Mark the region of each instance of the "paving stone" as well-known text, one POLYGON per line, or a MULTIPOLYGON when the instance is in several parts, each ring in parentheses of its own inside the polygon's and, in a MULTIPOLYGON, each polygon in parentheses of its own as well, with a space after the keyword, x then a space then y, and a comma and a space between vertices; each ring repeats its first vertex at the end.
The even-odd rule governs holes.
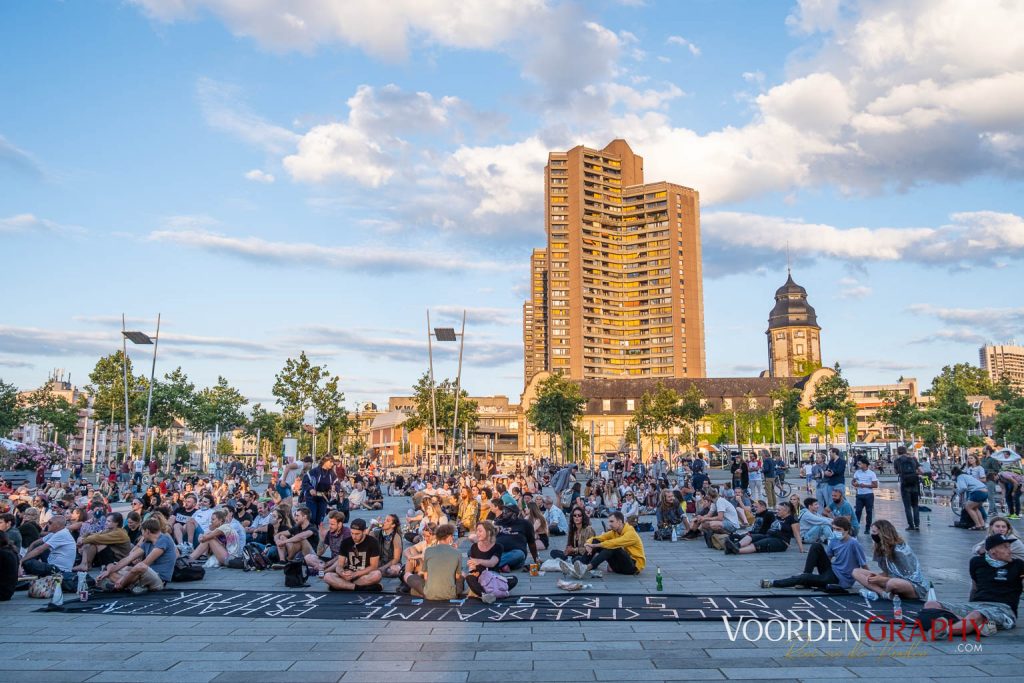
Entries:
MULTIPOLYGON (((147 683, 182 683, 182 672, 156 671, 142 675, 137 671, 125 671, 118 670, 101 672, 90 678, 78 678, 77 680, 93 683, 135 683, 143 679, 147 683)), ((188 673, 188 683, 206 683, 219 674, 209 671, 198 671, 188 673)))
MULTIPOLYGON (((763 677, 765 671, 765 667, 724 667, 719 670, 727 678, 732 680, 751 679, 759 679, 763 677)), ((779 667, 770 669, 770 675, 781 678, 800 679, 806 670, 799 667, 779 667)), ((837 666, 827 666, 827 678, 856 678, 857 674, 849 668, 837 666)), ((877 670, 865 668, 866 677, 875 677, 877 670)), ((899 674, 888 674, 895 677, 899 674)))

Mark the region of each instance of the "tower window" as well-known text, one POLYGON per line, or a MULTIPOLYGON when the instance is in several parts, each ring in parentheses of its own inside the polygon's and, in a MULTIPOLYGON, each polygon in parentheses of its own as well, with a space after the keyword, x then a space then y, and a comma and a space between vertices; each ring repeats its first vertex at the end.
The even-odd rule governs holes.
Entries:
POLYGON ((785 332, 777 332, 776 335, 776 339, 779 340, 784 340, 786 337, 785 332))

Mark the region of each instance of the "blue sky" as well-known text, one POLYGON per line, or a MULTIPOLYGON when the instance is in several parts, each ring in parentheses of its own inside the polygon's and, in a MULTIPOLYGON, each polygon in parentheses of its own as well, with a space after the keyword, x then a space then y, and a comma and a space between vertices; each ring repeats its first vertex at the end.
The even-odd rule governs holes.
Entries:
MULTIPOLYGON (((399 1, 375 4, 321 0, 294 3, 173 0, 75 3, 44 1, 0 4, 0 238, 6 273, 4 314, 0 324, 0 377, 27 389, 39 385, 52 368, 65 368, 80 385, 98 356, 117 349, 121 311, 143 330, 164 314, 159 372, 181 366, 201 386, 222 374, 253 400, 271 404, 273 374, 302 349, 341 376, 350 404, 406 392, 426 366, 425 310, 448 322, 468 308, 466 387, 473 393, 518 396, 522 386, 521 315, 530 248, 543 245, 542 171, 547 152, 624 137, 646 160, 646 179, 674 181, 701 191, 708 371, 715 376, 753 375, 766 366, 765 321, 785 272, 788 242, 796 280, 807 288, 823 329, 823 357, 842 363, 853 383, 890 382, 902 375, 930 379, 945 363, 976 361, 979 343, 1023 338, 1021 176, 1024 166, 1024 10, 1019 3, 802 0, 794 3, 692 2, 399 1)), ((452 349, 442 349, 437 374, 454 375, 452 349)))

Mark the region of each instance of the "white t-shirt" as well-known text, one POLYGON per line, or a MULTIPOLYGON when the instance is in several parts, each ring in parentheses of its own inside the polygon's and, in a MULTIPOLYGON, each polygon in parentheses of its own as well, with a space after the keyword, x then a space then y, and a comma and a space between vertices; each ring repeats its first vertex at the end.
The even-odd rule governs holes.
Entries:
POLYGON ((354 489, 349 496, 350 507, 359 508, 366 502, 366 494, 365 490, 358 489, 354 489))
POLYGON ((857 494, 873 494, 873 489, 871 484, 878 481, 877 475, 871 469, 863 470, 857 469, 852 476, 853 484, 857 494))
POLYGON ((294 463, 288 463, 284 472, 285 472, 283 477, 285 486, 291 487, 297 478, 303 471, 303 466, 301 462, 298 462, 298 467, 289 469, 287 467, 294 463))
POLYGON ((65 572, 69 572, 74 564, 76 552, 76 543, 69 530, 66 528, 48 535, 44 537, 44 543, 50 548, 50 552, 46 562, 51 565, 58 567, 65 572))
POLYGON ((722 497, 719 497, 710 510, 711 515, 715 515, 720 512, 723 513, 725 520, 730 521, 739 528, 740 524, 737 511, 734 505, 722 497))
POLYGON ((144 464, 142 460, 135 460, 134 463, 134 471, 137 473, 142 473, 144 468, 144 464))

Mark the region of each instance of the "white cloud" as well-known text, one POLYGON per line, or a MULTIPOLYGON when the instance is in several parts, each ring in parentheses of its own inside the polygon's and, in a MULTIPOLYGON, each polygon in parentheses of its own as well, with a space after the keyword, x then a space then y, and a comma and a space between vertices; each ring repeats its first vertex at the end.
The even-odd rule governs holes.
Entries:
POLYGON ((949 326, 934 334, 937 338, 973 344, 991 342, 1004 342, 1024 337, 1024 307, 1008 308, 999 308, 983 307, 966 309, 938 306, 927 304, 913 304, 907 308, 912 314, 934 318, 949 326))
POLYGON ((483 196, 472 210, 472 215, 478 218, 491 214, 511 214, 541 209, 536 205, 543 192, 543 168, 547 162, 548 146, 538 138, 532 137, 519 143, 489 147, 461 147, 454 152, 443 170, 448 174, 458 177, 469 187, 480 192, 483 196))
POLYGON ((244 174, 245 178, 251 181, 267 184, 271 184, 275 182, 275 176, 260 169, 252 169, 244 174))
POLYGON ((861 282, 854 278, 846 277, 839 280, 840 290, 839 298, 850 299, 861 299, 866 297, 872 293, 873 289, 869 286, 861 282))
POLYGON ((699 47, 690 41, 678 35, 671 35, 666 41, 667 44, 674 45, 678 45, 687 48, 693 56, 701 56, 701 51, 699 47))
POLYGON ((833 30, 839 21, 841 0, 798 0, 796 9, 786 19, 787 25, 799 32, 808 33, 833 30))
POLYGON ((0 234, 18 234, 47 233, 60 235, 75 234, 81 234, 86 231, 78 226, 60 224, 50 220, 38 217, 33 214, 26 213, 0 218, 0 234))
POLYGON ((356 92, 347 102, 349 109, 347 120, 316 125, 299 139, 296 153, 285 157, 283 161, 284 167, 295 180, 310 182, 322 182, 334 177, 347 178, 371 187, 379 187, 390 181, 406 161, 405 156, 409 147, 406 136, 421 133, 438 134, 448 132, 455 119, 472 119, 478 115, 456 98, 448 96, 437 98, 426 92, 407 92, 392 84, 377 88, 366 85, 359 86, 356 92))
POLYGON ((521 264, 510 264, 481 259, 469 254, 456 254, 412 248, 404 249, 389 247, 357 246, 329 246, 307 243, 274 242, 255 237, 233 237, 205 230, 155 230, 148 235, 149 241, 170 243, 268 264, 334 268, 370 272, 378 275, 402 272, 433 271, 454 274, 469 271, 499 272, 521 270, 521 264))
POLYGON ((998 260, 1024 258, 1024 219, 1014 214, 985 211, 952 214, 950 223, 938 227, 880 228, 857 227, 841 228, 825 224, 806 223, 799 220, 745 213, 719 211, 702 214, 702 234, 707 274, 721 274, 742 266, 751 267, 767 259, 780 257, 789 248, 797 259, 833 259, 859 264, 874 262, 912 262, 927 265, 953 267, 994 264, 998 260))
POLYGON ((514 37, 544 10, 544 3, 537 0, 465 0, 455 3, 444 0, 392 0, 388 2, 367 3, 359 0, 306 0, 286 4, 257 0, 131 0, 153 18, 165 22, 193 19, 205 12, 218 16, 236 35, 251 37, 264 46, 279 51, 310 51, 320 45, 337 42, 359 48, 376 57, 391 60, 403 59, 408 51, 408 43, 413 36, 419 36, 426 42, 455 48, 482 49, 494 48, 514 37))
POLYGON ((669 83, 664 90, 648 89, 641 91, 620 83, 612 82, 608 82, 595 85, 589 85, 583 88, 582 92, 589 96, 603 100, 602 106, 608 110, 620 105, 631 111, 662 109, 667 103, 684 95, 683 91, 674 84, 669 83))
POLYGON ((2 135, 0 135, 0 168, 6 167, 12 170, 34 176, 38 176, 42 175, 42 170, 39 164, 29 153, 21 149, 9 141, 2 135))
POLYGON ((502 326, 517 325, 522 322, 517 310, 488 307, 469 307, 453 305, 440 305, 431 308, 431 312, 436 312, 441 319, 461 322, 463 311, 466 315, 467 324, 480 325, 491 325, 502 326))
POLYGON ((202 110, 208 124, 215 128, 228 132, 271 153, 280 154, 293 147, 299 139, 299 135, 285 128, 272 124, 254 113, 239 101, 239 88, 204 77, 197 81, 197 95, 202 110))

